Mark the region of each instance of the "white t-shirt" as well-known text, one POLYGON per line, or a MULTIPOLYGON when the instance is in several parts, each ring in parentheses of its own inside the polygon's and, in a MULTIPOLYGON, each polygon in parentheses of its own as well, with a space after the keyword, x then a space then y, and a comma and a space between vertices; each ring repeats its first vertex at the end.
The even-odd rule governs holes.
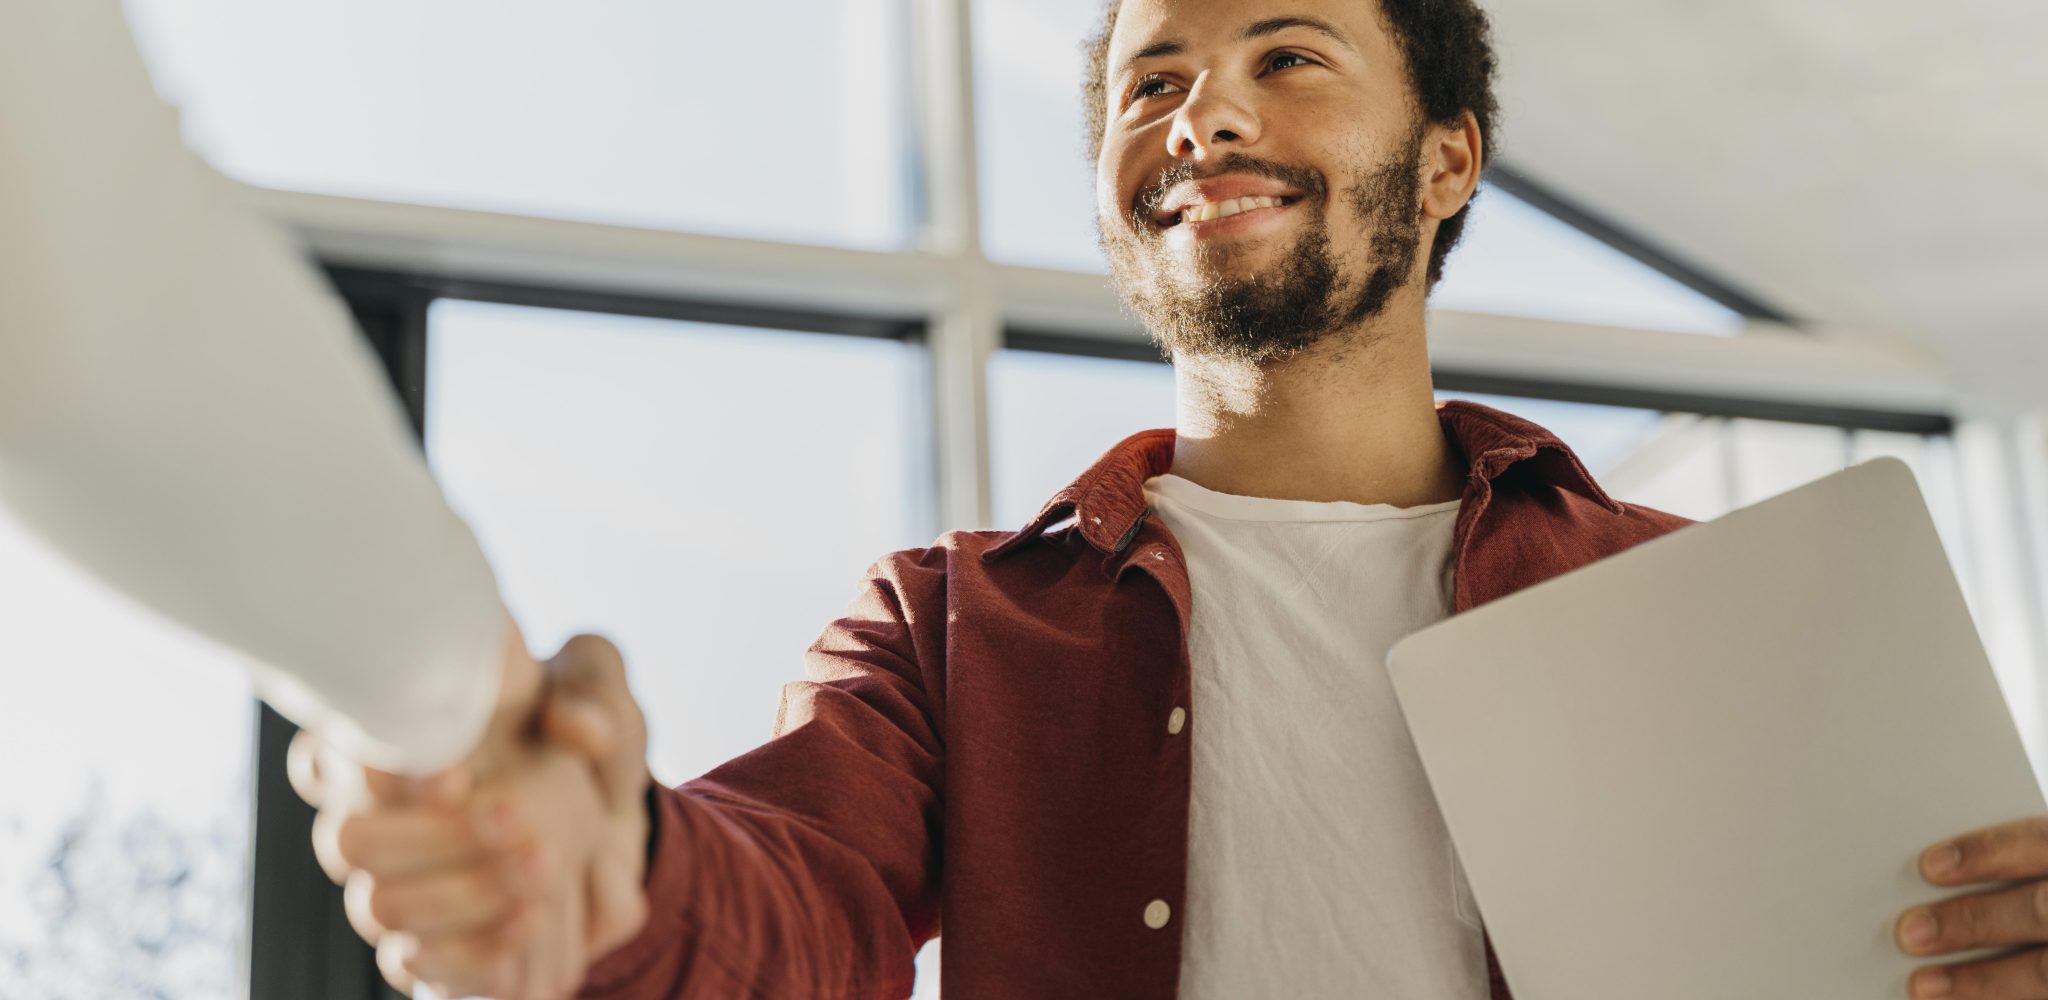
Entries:
POLYGON ((323 727, 339 750, 387 768, 425 771, 472 747, 494 702, 506 624, 492 573, 471 533, 445 503, 375 362, 340 302, 282 234, 240 206, 230 185, 180 144, 176 114, 156 97, 115 0, 37 0, 9 6, 0 39, 0 509, 136 602, 249 658, 259 693, 296 722, 323 727))
POLYGON ((1448 616, 1451 605, 1451 546, 1458 501, 1415 508, 1254 498, 1215 492, 1168 474, 1146 482, 1147 501, 1181 544, 1190 576, 1192 693, 1185 724, 1192 743, 1192 799, 1181 996, 1187 1000, 1235 1000, 1246 997, 1396 996, 1405 1000, 1482 1000, 1489 995, 1483 941, 1476 910, 1384 668, 1385 653, 1402 637, 1448 616))

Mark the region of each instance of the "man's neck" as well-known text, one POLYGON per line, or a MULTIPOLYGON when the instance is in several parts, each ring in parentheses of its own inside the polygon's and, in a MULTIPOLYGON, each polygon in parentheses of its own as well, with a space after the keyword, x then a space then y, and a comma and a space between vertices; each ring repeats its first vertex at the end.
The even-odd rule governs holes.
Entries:
POLYGON ((1408 322, 1371 328, 1327 337, 1288 360, 1261 368, 1185 357, 1176 359, 1177 438, 1172 473, 1219 492, 1265 498, 1418 506, 1460 498, 1465 475, 1459 456, 1444 436, 1436 412, 1420 308, 1408 322))

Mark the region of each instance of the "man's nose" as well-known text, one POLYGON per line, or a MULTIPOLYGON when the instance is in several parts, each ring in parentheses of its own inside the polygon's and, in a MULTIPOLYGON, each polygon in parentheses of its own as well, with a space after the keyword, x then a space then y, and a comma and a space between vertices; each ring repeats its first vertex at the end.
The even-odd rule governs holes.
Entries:
POLYGON ((1232 143, 1239 147, 1255 143, 1260 132, 1256 114, 1211 73, 1204 73, 1195 83, 1176 113, 1167 140, 1169 154, 1177 158, 1190 157, 1198 161, 1222 151, 1219 146, 1232 143))

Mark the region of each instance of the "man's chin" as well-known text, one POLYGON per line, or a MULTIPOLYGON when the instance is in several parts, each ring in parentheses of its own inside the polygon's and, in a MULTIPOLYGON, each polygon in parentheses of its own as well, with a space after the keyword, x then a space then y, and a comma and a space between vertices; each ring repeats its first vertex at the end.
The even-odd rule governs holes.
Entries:
POLYGON ((1190 285, 1206 285, 1221 281, 1254 281, 1273 273, 1278 261, 1269 241, 1229 241, 1202 245, 1191 250, 1182 250, 1169 247, 1162 255, 1162 273, 1171 280, 1190 285))

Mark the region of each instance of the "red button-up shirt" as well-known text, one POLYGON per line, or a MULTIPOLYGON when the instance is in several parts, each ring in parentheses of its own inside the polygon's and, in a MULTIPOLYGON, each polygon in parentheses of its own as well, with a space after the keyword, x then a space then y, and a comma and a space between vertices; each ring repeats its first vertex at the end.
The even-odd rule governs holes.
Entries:
MULTIPOLYGON (((772 741, 654 799, 656 839, 647 882, 652 914, 642 935, 594 967, 584 995, 611 998, 903 998, 912 992, 915 953, 942 929, 941 992, 952 1000, 1059 997, 1173 998, 1178 992, 1189 832, 1190 734, 1203 717, 1190 695, 1189 582, 1180 548, 1144 502, 1143 482, 1170 469, 1176 435, 1171 429, 1140 432, 1116 446, 1017 531, 949 532, 927 548, 896 552, 873 564, 850 608, 807 650, 807 680, 785 685, 772 741), (1168 728, 1174 708, 1185 709, 1185 727, 1168 728)), ((1454 609, 1457 613, 1683 526, 1684 519, 1611 500, 1558 438, 1525 420, 1466 402, 1439 407, 1444 432, 1471 468, 1454 534, 1454 609)), ((1489 944, 1494 1000, 1508 998, 1489 944)))

